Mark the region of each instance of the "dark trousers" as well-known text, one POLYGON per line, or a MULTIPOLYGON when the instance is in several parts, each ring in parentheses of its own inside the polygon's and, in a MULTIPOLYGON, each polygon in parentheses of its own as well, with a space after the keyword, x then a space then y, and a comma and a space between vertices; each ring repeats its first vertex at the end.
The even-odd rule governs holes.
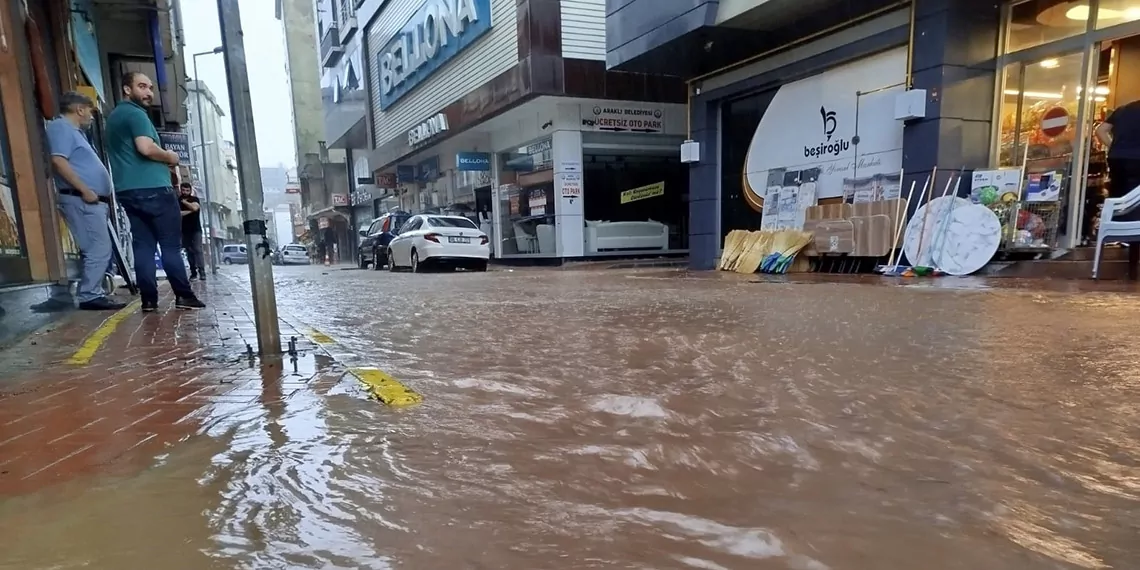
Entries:
POLYGON ((182 236, 182 245, 186 252, 190 274, 195 275, 199 274, 206 275, 206 270, 204 260, 201 229, 195 229, 188 231, 183 231, 182 236))
POLYGON ((179 203, 172 187, 120 191, 116 193, 117 201, 127 214, 131 230, 136 278, 142 302, 157 303, 158 297, 155 258, 156 246, 161 253, 161 264, 174 293, 180 297, 194 297, 181 256, 181 217, 179 203))
MULTIPOLYGON (((1140 160, 1123 158, 1109 158, 1108 162, 1110 178, 1109 191, 1110 197, 1115 198, 1122 197, 1140 185, 1140 160)), ((1140 221, 1140 207, 1121 215, 1114 216, 1113 220, 1122 221, 1140 221)))

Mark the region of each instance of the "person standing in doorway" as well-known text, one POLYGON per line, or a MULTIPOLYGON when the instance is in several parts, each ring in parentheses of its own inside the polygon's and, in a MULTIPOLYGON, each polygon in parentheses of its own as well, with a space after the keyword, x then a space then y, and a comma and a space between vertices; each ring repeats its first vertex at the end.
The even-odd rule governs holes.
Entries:
POLYGON ((111 177, 84 133, 93 120, 94 103, 81 93, 69 92, 60 98, 60 116, 47 124, 46 133, 51 154, 51 161, 59 194, 59 208, 79 248, 83 262, 82 273, 78 288, 77 299, 81 310, 120 310, 126 305, 112 300, 106 296, 102 283, 113 254, 112 238, 108 226, 110 197, 112 192, 111 177))
MULTIPOLYGON (((1095 130, 1096 138, 1108 148, 1107 157, 1110 178, 1109 195, 1114 198, 1122 197, 1140 185, 1140 101, 1133 101, 1117 108, 1095 130)), ((1124 215, 1116 216, 1114 220, 1140 221, 1140 208, 1124 215)))
POLYGON ((172 187, 170 167, 180 163, 177 153, 162 148, 154 125, 148 116, 147 109, 154 97, 153 84, 146 75, 138 72, 127 72, 121 78, 120 87, 123 98, 107 118, 106 137, 117 200, 127 214, 131 228, 136 278, 140 290, 143 312, 152 312, 158 310, 158 294, 155 260, 156 247, 160 250, 162 266, 176 298, 175 307, 181 309, 199 309, 205 307, 191 288, 181 256, 181 218, 178 200, 172 187))
POLYGON ((200 218, 200 201, 193 193, 192 185, 188 182, 181 182, 180 187, 180 203, 182 219, 182 243, 186 253, 190 271, 189 279, 207 280, 202 245, 202 228, 200 218))

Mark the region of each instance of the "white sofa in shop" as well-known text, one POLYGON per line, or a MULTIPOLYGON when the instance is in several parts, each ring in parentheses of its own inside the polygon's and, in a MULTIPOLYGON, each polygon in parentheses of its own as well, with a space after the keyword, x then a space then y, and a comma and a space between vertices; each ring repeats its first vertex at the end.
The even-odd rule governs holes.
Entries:
POLYGON ((586 221, 585 248, 587 253, 593 253, 609 251, 640 250, 663 250, 668 248, 669 229, 666 224, 650 220, 645 221, 586 221))

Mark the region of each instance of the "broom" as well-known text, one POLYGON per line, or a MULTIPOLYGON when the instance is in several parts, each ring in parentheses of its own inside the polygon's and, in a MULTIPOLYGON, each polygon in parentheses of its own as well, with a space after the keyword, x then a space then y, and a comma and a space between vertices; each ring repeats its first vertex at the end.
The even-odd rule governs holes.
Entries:
POLYGON ((759 267, 762 272, 780 274, 786 273, 794 258, 811 240, 813 236, 810 232, 796 231, 782 231, 774 236, 771 251, 759 267))
POLYGON ((737 273, 746 274, 750 274, 755 273, 765 257, 771 250, 771 245, 774 232, 768 231, 760 231, 758 232, 753 232, 751 236, 753 239, 749 242, 747 247, 741 255, 734 269, 737 273))
POLYGON ((893 233, 893 239, 887 265, 877 267, 876 271, 884 275, 898 275, 902 271, 896 263, 896 254, 901 259, 901 252, 898 244, 904 227, 907 221, 903 208, 903 204, 906 204, 908 209, 915 190, 916 181, 912 180, 911 186, 905 202, 901 201, 901 191, 900 194, 900 200, 896 202, 895 219, 895 227, 893 233))

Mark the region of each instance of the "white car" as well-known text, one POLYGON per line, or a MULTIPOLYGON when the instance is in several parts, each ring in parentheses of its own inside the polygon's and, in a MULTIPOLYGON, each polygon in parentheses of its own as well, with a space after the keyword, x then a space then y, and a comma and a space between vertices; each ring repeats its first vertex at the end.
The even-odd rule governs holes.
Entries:
POLYGON ((489 238, 470 219, 459 216, 435 215, 416 215, 409 219, 388 246, 388 266, 390 271, 397 271, 402 268, 407 268, 414 272, 421 272, 430 265, 448 268, 463 268, 475 271, 486 271, 490 255, 489 238))
POLYGON ((299 264, 309 264, 310 260, 307 249, 304 245, 296 244, 290 244, 283 247, 281 251, 281 261, 282 265, 299 264))

